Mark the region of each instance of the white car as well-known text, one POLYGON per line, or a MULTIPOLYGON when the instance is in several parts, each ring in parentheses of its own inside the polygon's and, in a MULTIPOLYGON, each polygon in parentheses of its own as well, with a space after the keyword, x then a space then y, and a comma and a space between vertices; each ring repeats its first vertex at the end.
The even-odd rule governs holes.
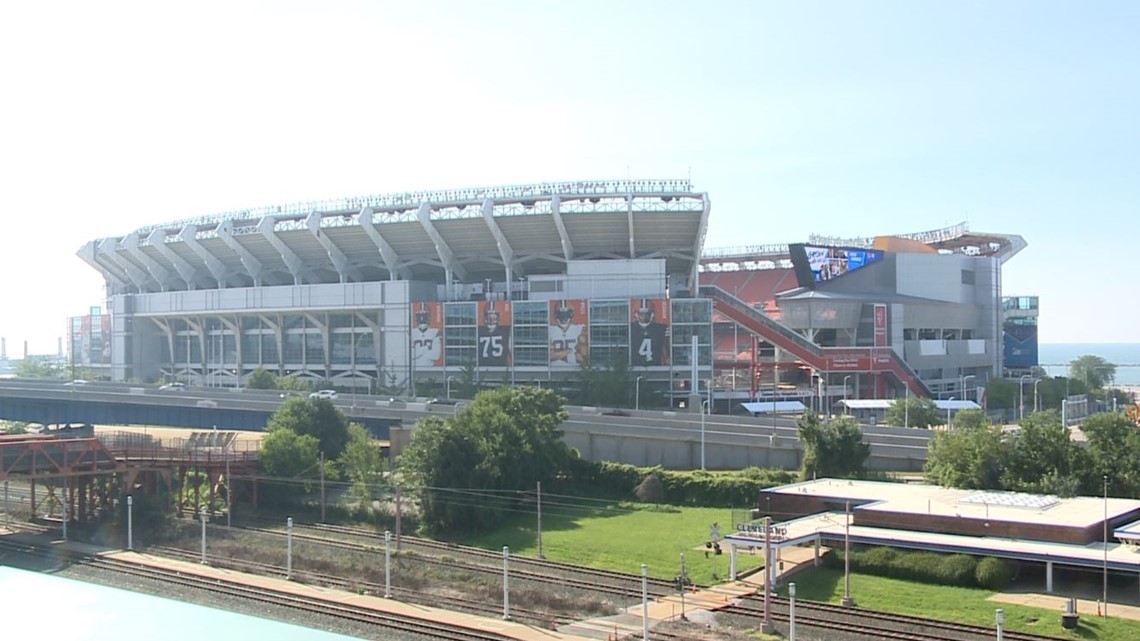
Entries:
POLYGON ((337 392, 334 390, 320 390, 310 394, 309 397, 311 399, 324 399, 331 400, 337 398, 337 392))

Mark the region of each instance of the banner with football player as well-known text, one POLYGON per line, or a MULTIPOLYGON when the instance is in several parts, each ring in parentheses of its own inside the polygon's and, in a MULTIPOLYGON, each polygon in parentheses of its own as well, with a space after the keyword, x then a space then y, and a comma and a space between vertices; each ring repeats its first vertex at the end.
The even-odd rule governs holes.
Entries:
POLYGON ((414 369, 423 369, 443 366, 443 336, 442 331, 443 311, 442 304, 437 302, 419 302, 412 305, 411 349, 414 369))
POLYGON ((631 302, 632 318, 630 328, 630 365, 636 367, 667 365, 669 361, 669 303, 666 299, 633 298, 631 302))
POLYGON ((512 348, 510 343, 511 329, 510 305, 509 301, 495 300, 491 301, 479 301, 478 306, 479 322, 477 338, 477 362, 479 367, 504 367, 510 365, 512 348))
POLYGON ((575 368, 583 366, 587 362, 588 350, 588 333, 587 300, 551 300, 549 310, 550 326, 548 331, 550 363, 551 368, 575 368))

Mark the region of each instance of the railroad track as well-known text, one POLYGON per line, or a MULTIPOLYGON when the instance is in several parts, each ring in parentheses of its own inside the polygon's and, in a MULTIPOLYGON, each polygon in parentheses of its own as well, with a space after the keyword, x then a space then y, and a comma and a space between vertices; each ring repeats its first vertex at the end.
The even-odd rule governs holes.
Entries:
MULTIPOLYGON (((511 578, 572 588, 624 598, 641 598, 641 577, 637 575, 593 569, 525 557, 511 556, 511 578)), ((502 573, 502 557, 499 553, 468 546, 458 546, 415 537, 402 537, 405 546, 430 550, 432 554, 417 554, 416 561, 451 568, 458 568, 496 576, 502 573), (463 556, 474 560, 467 562, 463 556)), ((295 526, 292 534, 294 541, 306 541, 339 549, 376 553, 383 550, 383 536, 371 531, 337 526, 295 526), (379 539, 380 546, 347 541, 341 538, 330 538, 325 532, 374 540, 379 539), (298 533, 296 529, 303 528, 323 532, 319 535, 298 533)), ((649 581, 650 595, 665 596, 676 592, 676 588, 671 582, 655 579, 649 581)), ((286 533, 274 528, 244 527, 241 529, 284 538, 286 533)))
MULTIPOLYGON (((797 625, 818 629, 841 631, 865 635, 873 638, 918 641, 989 641, 995 637, 995 629, 990 627, 861 609, 826 603, 798 600, 796 604, 796 615, 797 625)), ((743 599, 737 604, 721 609, 727 614, 745 616, 754 620, 763 614, 763 599, 760 595, 743 599)), ((1055 641, 1064 638, 1005 630, 1003 634, 1006 641, 1055 641)), ((786 598, 772 597, 772 619, 786 624, 789 619, 789 602, 786 598)))
MULTIPOLYGON (((641 575, 591 568, 532 557, 512 555, 512 563, 517 563, 547 570, 561 570, 596 579, 604 579, 636 583, 640 590, 641 575)), ((476 547, 443 542, 412 536, 402 536, 402 541, 420 547, 454 553, 458 552, 475 557, 501 560, 501 553, 476 547)), ((369 530, 344 526, 320 524, 306 524, 307 528, 341 534, 383 540, 383 534, 369 530)), ((648 583, 652 595, 654 589, 660 590, 662 595, 676 589, 671 581, 649 578, 648 583)))
MULTIPOLYGON (((449 609, 490 616, 501 616, 502 606, 487 601, 450 595, 445 597, 431 594, 431 592, 392 585, 390 593, 393 598, 406 603, 449 609)), ((358 579, 349 579, 339 576, 295 568, 292 574, 294 580, 300 583, 320 585, 354 593, 364 592, 374 595, 384 595, 385 585, 376 582, 358 579)), ((232 569, 267 576, 284 577, 286 569, 276 565, 217 555, 207 554, 207 560, 211 566, 232 569)), ((512 606, 510 611, 512 619, 529 624, 542 625, 569 623, 574 620, 568 617, 553 617, 548 613, 512 606)), ((155 546, 147 549, 165 557, 199 563, 201 555, 178 548, 155 546)))
MULTIPOLYGON (((171 569, 139 565, 107 557, 90 557, 75 552, 66 555, 71 562, 114 571, 119 574, 221 595, 323 616, 328 616, 445 641, 512 641, 511 637, 479 630, 474 630, 455 625, 297 595, 219 578, 190 575, 171 569)), ((58 555, 61 550, 25 543, 0 542, 0 549, 11 549, 24 554, 37 553, 45 556, 58 555)))

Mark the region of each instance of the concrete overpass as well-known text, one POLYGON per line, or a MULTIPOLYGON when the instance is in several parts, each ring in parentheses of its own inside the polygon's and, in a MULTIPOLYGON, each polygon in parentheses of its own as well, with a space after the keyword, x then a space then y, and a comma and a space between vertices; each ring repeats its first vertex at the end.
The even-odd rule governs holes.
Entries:
MULTIPOLYGON (((279 392, 228 388, 191 388, 180 391, 162 391, 153 386, 105 383, 71 386, 55 381, 17 379, 0 381, 0 419, 52 424, 67 423, 165 425, 178 427, 261 430, 283 401, 279 392)), ((568 407, 569 417, 561 426, 568 445, 579 450, 587 460, 606 460, 681 469, 700 468, 702 433, 700 416, 681 412, 623 410, 623 415, 613 415, 600 408, 568 407)), ((706 466, 712 469, 733 469, 748 466, 795 468, 803 456, 794 418, 756 418, 712 414, 705 417, 703 432, 706 466)), ((393 427, 409 428, 421 417, 454 413, 456 405, 380 400, 376 396, 343 394, 332 402, 351 419, 366 424, 379 438, 389 438, 393 427)), ((922 469, 931 435, 927 430, 864 426, 865 440, 871 444, 871 469, 916 471, 922 469)))

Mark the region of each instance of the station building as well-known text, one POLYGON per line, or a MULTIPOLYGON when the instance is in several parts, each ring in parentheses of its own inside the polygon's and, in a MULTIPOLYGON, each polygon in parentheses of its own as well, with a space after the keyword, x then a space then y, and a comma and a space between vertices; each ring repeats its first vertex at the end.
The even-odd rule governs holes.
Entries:
MULTIPOLYGON (((1046 592, 1053 593, 1055 572, 1067 570, 1106 572, 1117 578, 1125 575, 1134 581, 1140 579, 1140 500, 1106 497, 1063 497, 1010 492, 952 489, 930 485, 830 479, 821 479, 766 489, 760 492, 757 513, 771 517, 774 525, 767 540, 777 551, 790 547, 815 546, 817 554, 821 546, 884 546, 936 552, 991 556, 1038 567, 1044 571, 1046 592)), ((724 537, 734 556, 739 549, 761 548, 765 543, 764 526, 757 520, 736 524, 736 533, 724 537)))

